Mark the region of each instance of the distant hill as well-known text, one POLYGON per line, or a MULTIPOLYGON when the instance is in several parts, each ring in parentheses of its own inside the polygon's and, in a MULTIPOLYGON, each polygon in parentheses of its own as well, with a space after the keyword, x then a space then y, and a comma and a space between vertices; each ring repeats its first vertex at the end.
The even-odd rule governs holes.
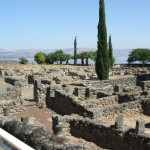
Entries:
MULTIPOLYGON (((55 51, 56 50, 58 49, 33 49, 19 50, 13 51, 0 49, 0 59, 5 59, 10 58, 8 59, 15 58, 24 57, 28 58, 30 57, 34 57, 34 55, 38 52, 42 52, 47 54, 55 51)), ((129 49, 115 49, 113 50, 114 56, 128 56, 128 55, 131 50, 129 49)), ((90 51, 90 50, 94 51, 98 50, 95 48, 79 48, 77 49, 78 53, 85 51, 90 51)), ((65 53, 72 54, 73 54, 74 50, 73 48, 68 48, 66 49, 62 49, 65 53)))

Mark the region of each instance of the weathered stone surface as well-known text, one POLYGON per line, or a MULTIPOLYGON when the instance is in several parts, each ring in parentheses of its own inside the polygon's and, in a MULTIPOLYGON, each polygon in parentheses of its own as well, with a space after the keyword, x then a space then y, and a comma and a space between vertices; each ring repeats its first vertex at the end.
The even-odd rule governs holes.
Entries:
POLYGON ((117 129, 122 129, 124 125, 124 116, 123 115, 120 115, 116 118, 115 125, 117 129))
POLYGON ((120 92, 118 93, 123 92, 123 89, 121 85, 115 85, 114 90, 116 92, 120 92))
POLYGON ((137 120, 136 123, 136 127, 135 130, 136 128, 136 133, 139 134, 144 132, 145 130, 145 122, 143 118, 141 118, 137 120))
POLYGON ((10 114, 10 109, 11 108, 7 107, 5 108, 4 109, 4 116, 9 116, 10 114))

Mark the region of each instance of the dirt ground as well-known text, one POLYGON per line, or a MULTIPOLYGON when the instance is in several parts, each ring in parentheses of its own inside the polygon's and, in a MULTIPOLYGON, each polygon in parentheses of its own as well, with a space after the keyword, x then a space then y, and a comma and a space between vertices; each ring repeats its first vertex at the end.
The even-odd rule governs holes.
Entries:
MULTIPOLYGON (((57 113, 55 113, 55 112, 47 108, 42 109, 42 108, 39 107, 34 104, 35 105, 26 107, 25 106, 26 110, 21 112, 16 112, 11 115, 12 118, 16 120, 21 120, 21 117, 31 117, 35 118, 35 123, 39 123, 38 122, 44 125, 45 126, 45 130, 49 132, 52 132, 52 116, 57 113)), ((33 86, 29 85, 31 86, 23 87, 21 88, 22 98, 23 100, 27 100, 32 101, 34 97, 33 94, 33 86)))
POLYGON ((49 132, 52 132, 52 116, 57 113, 55 113, 55 112, 47 108, 43 109, 39 108, 40 107, 33 105, 35 106, 31 106, 27 107, 25 111, 20 112, 16 112, 11 115, 11 117, 15 120, 21 120, 21 117, 34 117, 35 119, 35 123, 38 122, 44 125, 45 126, 45 130, 49 132))

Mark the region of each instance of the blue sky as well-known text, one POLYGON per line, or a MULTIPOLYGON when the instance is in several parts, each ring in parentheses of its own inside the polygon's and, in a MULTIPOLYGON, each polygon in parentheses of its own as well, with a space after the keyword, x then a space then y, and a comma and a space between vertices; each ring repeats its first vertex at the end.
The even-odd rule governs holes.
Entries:
MULTIPOLYGON (((10 50, 29 49, 56 49, 73 48, 73 42, 76 35, 77 37, 78 47, 83 48, 97 48, 97 27, 99 14, 99 0, 0 0, 0 49, 10 50)), ((149 17, 150 13, 150 0, 105 0, 106 14, 106 20, 108 35, 111 34, 112 38, 113 48, 116 49, 147 48, 150 48, 150 21, 149 17)))

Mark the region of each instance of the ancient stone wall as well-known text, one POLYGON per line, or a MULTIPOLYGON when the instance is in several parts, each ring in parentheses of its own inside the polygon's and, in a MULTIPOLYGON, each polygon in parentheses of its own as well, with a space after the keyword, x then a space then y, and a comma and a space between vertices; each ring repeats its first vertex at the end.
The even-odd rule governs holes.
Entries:
POLYGON ((71 113, 82 115, 80 116, 84 116, 92 118, 101 118, 101 120, 106 119, 104 118, 110 119, 114 118, 119 115, 121 114, 130 115, 130 116, 138 113, 142 113, 144 111, 142 105, 141 106, 142 101, 140 97, 140 95, 137 95, 129 93, 129 96, 126 92, 126 95, 121 97, 117 95, 114 95, 101 98, 97 99, 86 99, 82 97, 76 97, 71 94, 70 95, 64 90, 56 90, 55 92, 54 88, 48 90, 46 98, 46 103, 49 108, 51 108, 60 114, 64 115, 69 114, 73 114, 71 113))
POLYGON ((49 92, 47 92, 47 94, 46 103, 48 107, 54 110, 60 114, 64 115, 68 114, 72 114, 72 113, 81 115, 82 116, 87 116, 92 118, 93 117, 93 113, 87 110, 86 106, 84 106, 82 105, 82 101, 79 101, 75 96, 71 95, 70 96, 65 92, 67 91, 61 90, 56 90, 55 93, 49 92))
POLYGON ((141 65, 137 66, 139 65, 136 66, 136 65, 132 67, 133 66, 127 66, 129 65, 125 66, 120 66, 122 65, 111 68, 110 73, 111 76, 118 75, 123 75, 121 76, 126 75, 135 75, 146 74, 150 73, 150 71, 149 66, 145 67, 142 67, 142 65, 140 66, 141 65))
POLYGON ((143 111, 140 99, 139 101, 130 102, 121 104, 119 105, 111 106, 104 108, 93 108, 89 110, 93 112, 95 117, 98 118, 100 118, 102 120, 106 118, 108 119, 112 119, 117 117, 118 115, 123 114, 126 116, 130 116, 134 115, 138 113, 138 114, 143 113, 144 109, 143 111))
POLYGON ((106 148, 114 150, 138 150, 140 146, 140 150, 148 150, 149 148, 148 141, 149 143, 149 138, 144 136, 144 134, 142 135, 137 135, 134 133, 126 131, 127 132, 120 131, 115 128, 115 127, 107 125, 99 125, 95 123, 92 122, 92 121, 73 119, 74 120, 70 120, 70 122, 71 134, 79 138, 81 137, 89 141, 91 141, 104 148, 106 148))
POLYGON ((26 124, 22 122, 16 121, 6 118, 0 118, 0 127, 2 128, 19 139, 27 144, 36 150, 72 150, 70 149, 77 150, 86 150, 85 148, 81 147, 76 143, 77 144, 69 144, 69 139, 63 136, 58 136, 52 133, 48 132, 45 131, 43 127, 44 126, 39 126, 31 124, 26 125, 26 124))
POLYGON ((146 115, 150 116, 150 99, 146 100, 141 102, 143 103, 141 103, 142 105, 143 113, 146 115))
POLYGON ((3 109, 6 107, 14 108, 16 105, 16 107, 20 107, 21 105, 21 90, 17 87, 15 87, 11 85, 5 83, 1 83, 0 86, 0 113, 3 113, 3 109))
POLYGON ((101 88, 105 86, 109 86, 113 85, 113 86, 118 84, 125 85, 136 85, 136 77, 129 77, 125 78, 114 79, 108 80, 96 81, 92 81, 90 82, 93 87, 101 88))
POLYGON ((72 135, 78 137, 78 138, 82 138, 95 143, 99 146, 106 149, 117 150, 140 150, 149 150, 150 146, 149 140, 150 141, 148 133, 141 133, 139 134, 135 132, 135 129, 131 129, 133 130, 129 132, 130 129, 125 127, 125 126, 121 129, 116 129, 118 128, 114 125, 104 124, 100 124, 100 122, 96 120, 92 120, 87 118, 83 118, 83 117, 77 115, 67 116, 62 117, 58 115, 53 118, 53 127, 55 131, 59 125, 59 128, 61 128, 62 133, 69 132, 71 132, 72 135), (68 125, 66 128, 64 125, 68 123, 70 124, 69 128, 71 129, 68 129, 68 125))
POLYGON ((40 104, 41 103, 45 103, 46 97, 47 88, 50 86, 51 82, 48 80, 34 79, 34 99, 36 102, 40 104))
POLYGON ((28 81, 24 79, 19 79, 11 77, 5 77, 5 82, 15 86, 24 87, 22 86, 27 86, 28 85, 28 81))

